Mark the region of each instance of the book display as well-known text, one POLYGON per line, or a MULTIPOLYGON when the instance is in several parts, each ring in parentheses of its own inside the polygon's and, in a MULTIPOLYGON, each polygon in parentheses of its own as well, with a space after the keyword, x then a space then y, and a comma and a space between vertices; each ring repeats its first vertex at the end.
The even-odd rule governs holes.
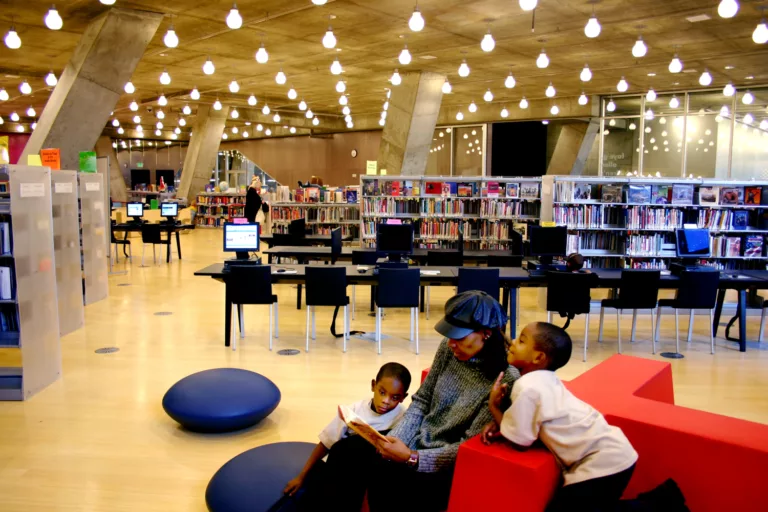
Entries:
POLYGON ((585 266, 596 268, 646 268, 667 269, 675 257, 676 230, 685 227, 708 228, 710 232, 711 258, 702 259, 698 263, 721 269, 765 269, 768 258, 765 249, 765 238, 768 234, 768 206, 760 203, 768 191, 768 182, 744 182, 709 179, 691 179, 579 177, 556 176, 548 179, 553 180, 552 221, 569 229, 567 252, 580 252, 585 258, 585 266))
POLYGON ((540 192, 541 178, 452 177, 362 176, 361 181, 362 198, 360 206, 361 212, 360 232, 362 247, 375 247, 376 225, 390 220, 414 224, 414 247, 431 249, 436 248, 458 248, 459 235, 463 235, 464 249, 508 250, 512 242, 511 231, 526 233, 528 223, 538 223, 541 211, 540 192))
POLYGON ((336 188, 328 187, 308 187, 295 190, 292 195, 295 201, 277 202, 270 204, 270 211, 273 233, 288 233, 289 226, 291 221, 303 218, 306 222, 306 226, 312 234, 329 235, 334 228, 341 227, 342 237, 350 236, 354 242, 359 240, 360 219, 359 192, 359 187, 354 186, 336 188))
POLYGON ((233 219, 244 217, 245 197, 245 192, 241 193, 201 193, 196 196, 196 200, 198 209, 195 219, 195 223, 196 227, 221 227, 226 222, 233 222, 233 219))

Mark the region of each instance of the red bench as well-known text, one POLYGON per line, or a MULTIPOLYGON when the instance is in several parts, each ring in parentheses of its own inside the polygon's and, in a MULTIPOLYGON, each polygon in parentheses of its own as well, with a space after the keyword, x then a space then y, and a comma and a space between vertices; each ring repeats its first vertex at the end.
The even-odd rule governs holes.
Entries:
MULTIPOLYGON (((763 488, 768 477, 768 425, 760 424, 674 405, 671 367, 669 363, 627 356, 615 355, 567 384, 572 393, 602 411, 609 423, 621 427, 641 457, 624 497, 633 497, 658 485, 670 477, 677 481, 692 512, 714 510, 766 510, 768 501, 763 488)), ((559 470, 552 455, 543 446, 520 452, 504 442, 485 447, 476 436, 459 448, 448 512, 465 512, 479 510, 514 510, 520 512, 543 510, 559 483, 559 470)))

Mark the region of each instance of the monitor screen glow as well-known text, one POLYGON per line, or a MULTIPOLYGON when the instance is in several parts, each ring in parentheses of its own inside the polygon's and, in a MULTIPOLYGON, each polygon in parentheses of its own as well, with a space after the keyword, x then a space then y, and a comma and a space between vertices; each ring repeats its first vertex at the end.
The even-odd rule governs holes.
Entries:
POLYGON ((224 226, 224 251, 233 252, 255 252, 259 250, 259 235, 260 227, 258 223, 250 224, 242 224, 226 223, 224 226))
POLYGON ((127 217, 143 217, 143 203, 127 203, 127 217))
POLYGON ((178 214, 178 203, 161 203, 161 216, 166 217, 176 217, 178 214))

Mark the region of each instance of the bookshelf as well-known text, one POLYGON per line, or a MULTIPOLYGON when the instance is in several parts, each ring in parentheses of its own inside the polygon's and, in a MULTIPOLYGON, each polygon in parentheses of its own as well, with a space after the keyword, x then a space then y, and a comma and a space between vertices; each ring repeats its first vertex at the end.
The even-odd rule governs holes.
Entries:
POLYGON ((348 236, 356 243, 359 239, 360 218, 359 197, 359 190, 357 186, 341 187, 301 188, 293 191, 293 195, 286 193, 277 194, 282 201, 276 201, 270 204, 270 220, 272 224, 272 233, 287 233, 291 221, 304 218, 308 229, 314 234, 328 235, 334 229, 340 226, 343 236, 348 236), (294 201, 287 201, 291 196, 294 201))
POLYGON ((0 400, 23 400, 29 398, 59 378, 61 371, 61 356, 54 256, 51 187, 51 172, 48 168, 11 165, 0 165, 0 182, 8 182, 7 192, 0 192, 0 241, 2 241, 0 267, 4 269, 0 273, 6 275, 5 285, 0 284, 0 400))
POLYGON ((82 282, 85 304, 89 305, 108 297, 108 240, 106 236, 105 211, 107 203, 104 185, 104 174, 78 172, 82 252, 82 282))
POLYGON ((199 193, 196 197, 198 209, 195 219, 195 223, 196 227, 222 227, 225 222, 231 222, 235 218, 240 218, 244 217, 244 212, 246 193, 199 193))
POLYGON ((568 252, 580 252, 585 258, 585 266, 597 268, 648 268, 667 269, 676 256, 675 246, 676 240, 675 230, 689 223, 710 230, 711 258, 701 258, 698 263, 723 270, 765 269, 768 258, 766 251, 766 237, 768 233, 768 181, 734 181, 711 179, 674 179, 643 177, 590 177, 544 176, 543 188, 551 187, 551 219, 556 225, 568 227, 568 252))
POLYGON ((361 243, 363 247, 375 247, 376 225, 390 219, 400 219, 404 222, 414 224, 414 246, 427 249, 458 248, 459 233, 463 233, 464 249, 508 250, 513 241, 510 234, 514 230, 526 234, 528 224, 538 223, 541 212, 541 177, 502 177, 361 176, 361 243))

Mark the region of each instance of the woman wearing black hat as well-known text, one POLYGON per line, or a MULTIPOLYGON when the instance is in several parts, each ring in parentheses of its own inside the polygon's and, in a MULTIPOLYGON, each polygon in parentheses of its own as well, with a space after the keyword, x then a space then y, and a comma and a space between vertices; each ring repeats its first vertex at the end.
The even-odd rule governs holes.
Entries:
POLYGON ((332 496, 335 510, 359 510, 366 488, 371 512, 386 511, 445 511, 449 496, 453 469, 460 444, 479 433, 491 417, 487 401, 490 387, 501 371, 506 373, 504 380, 510 387, 519 376, 517 370, 507 364, 505 337, 501 330, 506 325, 507 317, 497 301, 484 292, 470 291, 455 296, 446 303, 445 316, 434 328, 446 338, 440 344, 426 380, 412 398, 412 403, 401 420, 390 433, 387 443, 381 441, 375 450, 358 436, 352 436, 334 446, 329 459, 329 469, 347 468, 343 479, 332 478, 324 496, 332 496))

